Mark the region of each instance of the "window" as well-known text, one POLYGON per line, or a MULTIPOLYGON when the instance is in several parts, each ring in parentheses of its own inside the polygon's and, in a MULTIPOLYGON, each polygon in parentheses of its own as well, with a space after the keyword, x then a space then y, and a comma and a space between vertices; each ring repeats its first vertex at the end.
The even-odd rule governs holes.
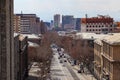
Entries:
POLYGON ((112 25, 109 26, 112 27, 112 25))

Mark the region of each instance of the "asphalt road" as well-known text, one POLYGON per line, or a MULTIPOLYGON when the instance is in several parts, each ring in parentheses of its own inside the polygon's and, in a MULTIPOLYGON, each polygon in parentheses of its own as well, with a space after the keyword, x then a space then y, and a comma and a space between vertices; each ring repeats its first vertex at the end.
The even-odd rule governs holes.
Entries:
MULTIPOLYGON (((51 76, 52 80, 80 80, 77 76, 72 69, 73 68, 69 65, 68 64, 68 63, 63 61, 63 63, 60 63, 60 59, 58 59, 59 55, 56 50, 53 50, 53 54, 54 53, 51 65, 51 76)), ((62 58, 61 60, 63 60, 62 58)))

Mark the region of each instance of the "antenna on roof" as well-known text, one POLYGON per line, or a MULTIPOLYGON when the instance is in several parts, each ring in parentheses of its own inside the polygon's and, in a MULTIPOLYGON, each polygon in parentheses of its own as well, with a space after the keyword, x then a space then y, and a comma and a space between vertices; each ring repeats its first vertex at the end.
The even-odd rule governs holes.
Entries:
POLYGON ((85 14, 85 17, 88 18, 88 16, 89 15, 85 14))
POLYGON ((22 14, 23 14, 22 10, 21 13, 22 14))

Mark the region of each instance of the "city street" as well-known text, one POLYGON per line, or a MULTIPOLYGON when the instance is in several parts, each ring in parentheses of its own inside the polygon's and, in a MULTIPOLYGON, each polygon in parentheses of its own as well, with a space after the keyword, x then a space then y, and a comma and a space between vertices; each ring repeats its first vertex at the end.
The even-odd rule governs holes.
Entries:
POLYGON ((70 73, 71 72, 67 69, 66 64, 67 63, 60 63, 59 59, 58 58, 59 55, 58 54, 56 51, 54 51, 55 55, 54 53, 51 65, 51 76, 52 80, 74 80, 74 79, 70 73))
POLYGON ((63 59, 65 58, 63 58, 57 59, 59 58, 59 54, 58 54, 57 50, 53 49, 53 57, 51 65, 51 76, 52 80, 97 80, 93 77, 94 76, 89 73, 88 74, 84 73, 79 73, 76 71, 80 70, 78 68, 78 66, 71 66, 71 65, 68 61, 66 62, 65 63, 63 59), (63 60, 62 62, 60 61, 63 60))

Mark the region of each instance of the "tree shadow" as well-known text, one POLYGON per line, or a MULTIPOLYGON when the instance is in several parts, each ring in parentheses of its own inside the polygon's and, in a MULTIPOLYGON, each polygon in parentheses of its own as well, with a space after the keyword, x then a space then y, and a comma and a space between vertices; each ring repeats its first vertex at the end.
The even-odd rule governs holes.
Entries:
POLYGON ((38 77, 34 76, 28 76, 27 80, 38 80, 38 77))

